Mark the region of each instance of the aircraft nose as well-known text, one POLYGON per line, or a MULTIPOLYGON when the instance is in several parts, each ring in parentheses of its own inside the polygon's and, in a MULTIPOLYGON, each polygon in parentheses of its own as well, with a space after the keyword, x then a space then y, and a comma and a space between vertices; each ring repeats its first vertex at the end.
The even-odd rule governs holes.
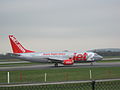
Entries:
POLYGON ((101 56, 99 56, 99 60, 102 60, 104 58, 101 56))
POLYGON ((98 55, 93 57, 95 61, 100 60, 104 59, 103 58, 102 56, 98 55))

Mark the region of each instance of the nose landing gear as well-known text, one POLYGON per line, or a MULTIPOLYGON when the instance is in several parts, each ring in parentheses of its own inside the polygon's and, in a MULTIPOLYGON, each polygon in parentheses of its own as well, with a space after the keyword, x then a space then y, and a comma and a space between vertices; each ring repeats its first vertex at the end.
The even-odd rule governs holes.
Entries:
POLYGON ((91 62, 90 65, 93 66, 93 62, 91 62))
POLYGON ((56 66, 54 67, 58 67, 58 63, 53 64, 56 66))

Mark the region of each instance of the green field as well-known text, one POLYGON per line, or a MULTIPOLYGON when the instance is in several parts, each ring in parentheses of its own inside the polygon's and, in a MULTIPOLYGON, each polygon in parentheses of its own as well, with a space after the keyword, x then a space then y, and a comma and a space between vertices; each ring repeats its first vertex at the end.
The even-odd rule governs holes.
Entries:
MULTIPOLYGON (((75 68, 56 68, 48 69, 32 70, 27 70, 23 71, 25 70, 15 71, 10 71, 10 83, 24 83, 39 82, 44 82, 44 76, 46 72, 47 74, 47 82, 51 82, 66 81, 82 80, 89 80, 89 70, 91 69, 92 71, 92 76, 93 78, 91 79, 101 79, 116 78, 120 78, 120 67, 106 67, 92 68, 77 68, 73 67, 75 68)), ((7 83, 7 71, 0 71, 0 83, 7 83)))
MULTIPOLYGON (((79 83, 65 84, 58 84, 48 85, 44 85, 30 86, 24 86, 10 87, 0 87, 0 90, 93 90, 92 83, 90 82, 86 83, 79 83)), ((120 90, 120 81, 110 81, 108 82, 96 82, 94 86, 95 88, 95 90, 120 90)))
POLYGON ((120 56, 103 56, 103 58, 120 58, 120 56))
POLYGON ((33 63, 29 62, 31 63, 10 63, 4 64, 0 64, 0 67, 8 67, 21 66, 25 66, 36 65, 47 64, 45 63, 33 63))
POLYGON ((23 61, 19 59, 0 59, 0 62, 7 62, 18 61, 23 61))
POLYGON ((120 59, 116 59, 118 60, 105 60, 97 61, 97 63, 105 63, 116 62, 120 62, 120 59))

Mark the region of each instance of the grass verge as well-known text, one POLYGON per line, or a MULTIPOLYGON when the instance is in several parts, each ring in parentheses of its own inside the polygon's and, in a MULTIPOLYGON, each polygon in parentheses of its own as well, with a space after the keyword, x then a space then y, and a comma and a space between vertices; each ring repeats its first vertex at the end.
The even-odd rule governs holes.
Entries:
MULTIPOLYGON (((23 71, 25 70, 15 71, 9 71, 10 73, 10 83, 29 83, 34 82, 32 83, 40 82, 44 82, 45 80, 44 81, 45 75, 46 72, 47 74, 47 82, 52 82, 67 81, 82 80, 89 80, 89 71, 91 68, 92 72, 92 79, 103 79, 116 78, 120 78, 120 67, 104 67, 88 68, 77 68, 73 67, 75 68, 56 68, 48 69, 32 70, 27 70, 23 71)), ((7 71, 0 71, 0 83, 7 83, 7 71)))
MULTIPOLYGON (((0 87, 0 90, 93 90, 92 83, 90 82, 86 83, 78 83, 64 84, 60 84, 48 85, 44 85, 30 86, 24 86, 10 87, 0 87)), ((107 82, 96 82, 94 86, 95 90, 120 90, 120 81, 111 81, 107 82)))

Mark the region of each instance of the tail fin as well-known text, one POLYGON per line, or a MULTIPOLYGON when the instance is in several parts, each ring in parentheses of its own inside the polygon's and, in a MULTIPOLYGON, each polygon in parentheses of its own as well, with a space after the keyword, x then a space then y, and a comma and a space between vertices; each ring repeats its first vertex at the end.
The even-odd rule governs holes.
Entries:
POLYGON ((11 44, 13 52, 14 53, 31 53, 36 51, 31 51, 24 48, 17 40, 13 35, 9 35, 9 37, 11 44))

